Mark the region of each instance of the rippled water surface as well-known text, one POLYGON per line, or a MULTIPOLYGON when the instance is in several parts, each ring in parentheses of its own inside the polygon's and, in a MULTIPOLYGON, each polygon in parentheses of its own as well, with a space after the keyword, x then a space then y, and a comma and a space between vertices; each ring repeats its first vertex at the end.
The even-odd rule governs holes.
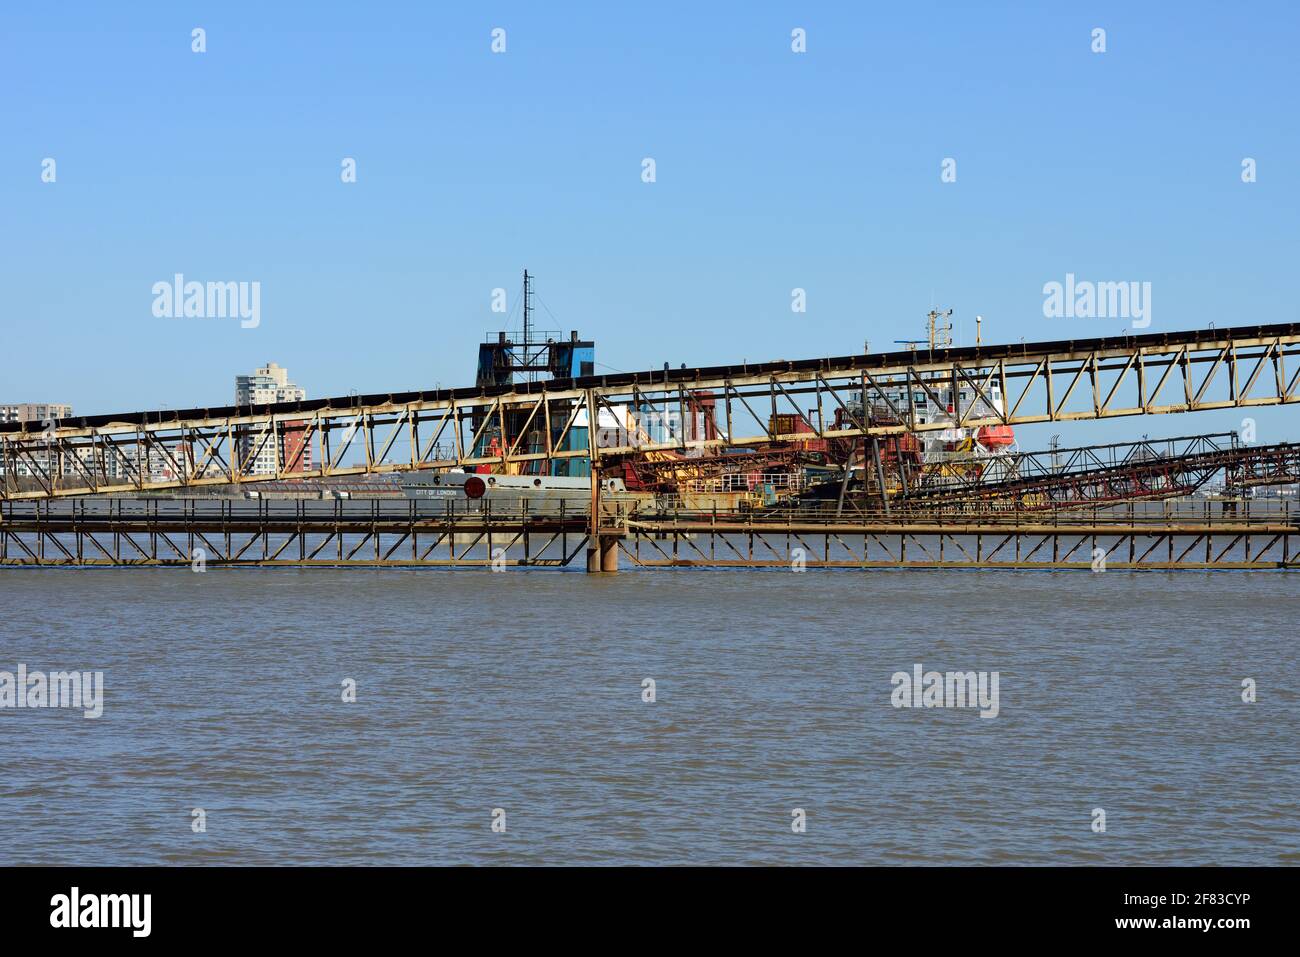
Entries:
POLYGON ((212 570, 202 575, 176 570, 7 570, 0 573, 0 670, 103 670, 106 702, 99 720, 62 710, 0 710, 0 864, 293 863, 1196 864, 1300 863, 1297 627, 1300 581, 1294 573, 880 572, 641 571, 600 578, 569 571, 212 570), (973 710, 892 708, 890 676, 920 663, 928 670, 999 671, 1000 714, 990 721, 973 710), (1241 702, 1242 679, 1258 682, 1258 702, 1241 702), (792 808, 806 810, 807 833, 791 832, 792 808), (1090 830, 1093 808, 1106 809, 1107 833, 1090 830), (191 831, 192 809, 205 809, 207 833, 191 831), (357 703, 342 702, 341 682, 357 681, 357 703), (642 679, 654 678, 658 700, 642 702, 642 679), (492 809, 505 809, 506 833, 492 832, 492 809))

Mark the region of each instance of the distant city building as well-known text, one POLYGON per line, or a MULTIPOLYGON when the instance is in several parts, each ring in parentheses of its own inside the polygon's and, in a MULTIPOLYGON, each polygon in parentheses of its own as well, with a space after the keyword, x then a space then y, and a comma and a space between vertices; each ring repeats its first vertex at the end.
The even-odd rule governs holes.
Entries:
MULTIPOLYGON (((306 398, 306 390, 289 381, 287 370, 272 361, 249 375, 237 375, 235 383, 235 405, 242 406, 301 401, 306 398)), ((311 443, 307 438, 305 419, 284 423, 284 433, 280 440, 279 457, 282 473, 308 472, 312 467, 311 443)), ((244 474, 255 475, 276 475, 277 450, 270 440, 260 444, 257 434, 243 429, 239 435, 238 448, 244 474)))
POLYGON ((287 370, 276 363, 272 362, 255 370, 253 374, 236 376, 235 405, 263 404, 287 401, 298 401, 306 398, 305 390, 293 383, 289 382, 287 370))
POLYGON ((18 403, 12 404, 0 405, 0 422, 42 422, 70 417, 72 413, 72 406, 67 404, 47 403, 18 403))

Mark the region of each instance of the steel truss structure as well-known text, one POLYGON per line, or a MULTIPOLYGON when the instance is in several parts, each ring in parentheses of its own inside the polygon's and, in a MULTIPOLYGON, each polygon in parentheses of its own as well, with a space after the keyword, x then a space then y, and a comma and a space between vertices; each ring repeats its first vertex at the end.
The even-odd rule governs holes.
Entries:
POLYGON ((1282 569, 1300 567, 1300 529, 1292 522, 1194 521, 1090 521, 1086 518, 1039 523, 1017 522, 999 523, 993 515, 967 521, 853 522, 664 521, 630 523, 628 534, 619 540, 619 549, 634 565, 642 567, 726 567, 896 569, 964 568, 1133 570, 1190 569, 1282 569))
MULTIPOLYGON (((827 511, 785 517, 688 512, 646 518, 613 510, 602 513, 597 537, 639 567, 906 568, 1096 568, 1103 560, 1107 569, 1271 569, 1300 567, 1300 523, 1288 508, 1215 515, 1208 504, 1202 513, 1143 514, 1135 507, 1043 516, 1033 521, 989 514, 966 518, 870 516, 860 520, 837 519, 827 511)), ((81 500, 74 502, 5 502, 0 517, 0 565, 19 566, 469 566, 567 566, 591 544, 589 514, 579 510, 537 515, 515 510, 431 508, 416 502, 214 502, 210 500, 81 500)))
POLYGON ((485 465, 533 467, 592 454, 569 440, 578 423, 619 422, 618 428, 596 428, 596 458, 651 451, 755 446, 774 441, 802 441, 888 435, 948 428, 1005 425, 1284 404, 1300 401, 1300 323, 1080 340, 904 352, 622 374, 484 388, 355 396, 262 406, 147 412, 0 425, 0 499, 42 498, 381 472, 485 465), (687 440, 685 432, 654 442, 629 417, 677 415, 684 421, 701 393, 710 394, 717 410, 717 437, 687 440), (947 389, 973 396, 952 423, 922 416, 921 402, 943 407, 938 392, 947 389), (483 440, 497 427, 504 435, 507 414, 526 421, 517 439, 490 450, 483 440), (771 424, 792 415, 812 430, 775 435, 771 424), (254 475, 250 467, 264 448, 274 452, 275 472, 254 475), (541 449, 524 442, 527 434, 541 437, 541 449), (308 444, 314 468, 303 469, 308 444))
POLYGON ((531 514, 517 510, 494 514, 489 506, 479 511, 428 508, 418 502, 239 502, 200 500, 107 500, 88 508, 85 499, 64 503, 5 503, 0 524, 0 565, 65 566, 418 566, 565 566, 586 548, 590 520, 586 513, 531 514))
POLYGON ((1223 474, 1225 487, 1295 483, 1300 475, 1300 445, 1291 443, 1263 446, 1239 446, 1235 432, 1037 452, 1020 452, 949 463, 940 482, 918 483, 907 491, 907 501, 894 503, 896 507, 930 508, 955 502, 977 502, 991 506, 1006 505, 1028 511, 1189 495, 1204 486, 1214 475, 1223 474))

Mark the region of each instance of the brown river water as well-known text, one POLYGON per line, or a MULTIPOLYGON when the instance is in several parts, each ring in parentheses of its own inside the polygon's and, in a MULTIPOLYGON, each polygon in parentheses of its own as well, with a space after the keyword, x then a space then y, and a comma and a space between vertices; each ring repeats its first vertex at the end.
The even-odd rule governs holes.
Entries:
POLYGON ((0 864, 1300 864, 1300 805, 1297 634, 1300 576, 1285 572, 738 571, 642 570, 601 577, 565 570, 459 570, 11 569, 0 572, 0 670, 103 672, 101 717, 70 708, 0 708, 0 864), (895 707, 893 674, 923 670, 998 673, 996 718, 975 707, 895 707), (1256 701, 1242 701, 1245 680, 1255 682, 1256 701))

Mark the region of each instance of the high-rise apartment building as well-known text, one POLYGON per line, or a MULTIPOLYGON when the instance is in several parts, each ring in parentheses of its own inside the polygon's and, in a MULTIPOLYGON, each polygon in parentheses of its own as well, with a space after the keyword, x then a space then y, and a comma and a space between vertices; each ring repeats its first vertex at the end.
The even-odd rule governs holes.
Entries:
MULTIPOLYGON (((289 380, 287 370, 272 361, 249 375, 236 375, 235 392, 235 405, 242 406, 298 401, 306 398, 306 391, 289 380)), ((283 473, 297 473, 312 469, 311 444, 307 437, 305 420, 284 423, 279 449, 279 459, 283 473)), ((276 475, 277 448, 270 441, 260 442, 257 433, 240 431, 238 447, 244 474, 255 475, 276 475)))

